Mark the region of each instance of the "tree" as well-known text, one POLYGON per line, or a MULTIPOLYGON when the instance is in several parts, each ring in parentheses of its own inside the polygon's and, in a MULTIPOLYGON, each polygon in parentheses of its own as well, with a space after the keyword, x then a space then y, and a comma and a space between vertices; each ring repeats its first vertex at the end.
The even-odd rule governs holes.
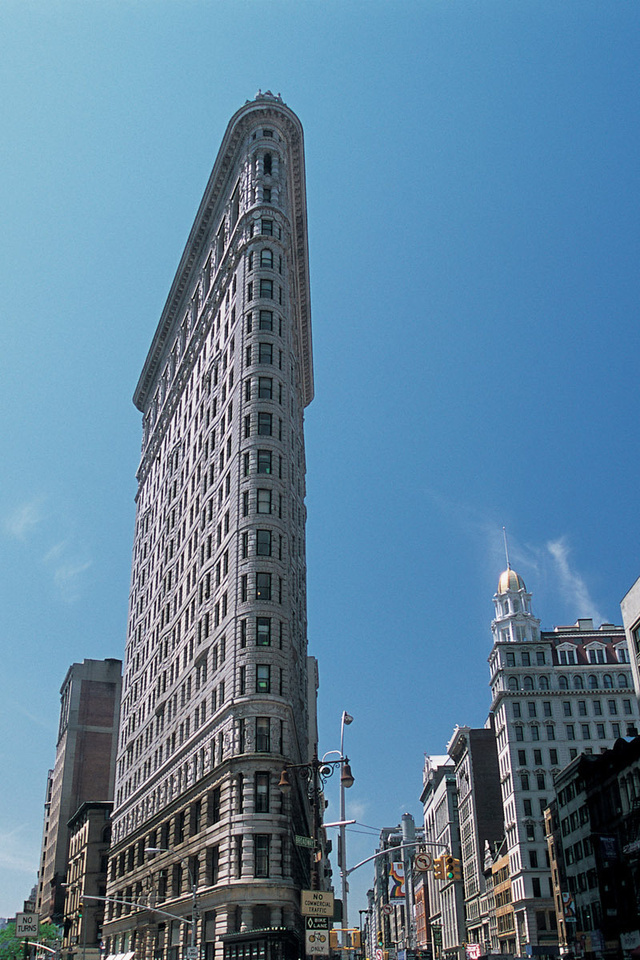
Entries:
MULTIPOLYGON (((0 960, 24 960, 24 939, 17 939, 15 933, 15 922, 11 922, 0 933, 0 960)), ((61 931, 55 924, 40 923, 37 942, 55 949, 61 941, 61 931)))

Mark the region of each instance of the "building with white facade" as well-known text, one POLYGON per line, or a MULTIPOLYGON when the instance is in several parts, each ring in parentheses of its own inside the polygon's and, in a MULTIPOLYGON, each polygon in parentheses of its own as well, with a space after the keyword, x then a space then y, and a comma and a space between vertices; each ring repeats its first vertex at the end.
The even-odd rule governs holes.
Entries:
POLYGON ((521 577, 509 567, 500 577, 494 600, 493 647, 489 658, 492 696, 491 710, 494 715, 512 901, 515 918, 515 947, 522 955, 529 946, 537 955, 558 944, 553 897, 544 828, 544 813, 553 794, 553 777, 580 753, 597 753, 613 746, 618 737, 633 736, 637 732, 638 704, 632 682, 627 640, 623 627, 605 624, 596 629, 591 619, 581 619, 574 625, 543 632, 532 610, 530 596, 521 577))
POLYGON ((283 766, 308 763, 314 753, 316 665, 307 658, 306 614, 304 409, 313 396, 304 152, 302 124, 279 97, 265 93, 246 103, 229 123, 133 397, 143 421, 128 628, 108 890, 110 899, 150 903, 189 922, 109 902, 104 931, 107 955, 134 952, 136 957, 177 959, 193 938, 201 957, 297 957, 301 934, 300 889, 310 886, 310 850, 295 845, 294 835, 311 836, 313 819, 303 776, 287 797, 277 787, 283 766))

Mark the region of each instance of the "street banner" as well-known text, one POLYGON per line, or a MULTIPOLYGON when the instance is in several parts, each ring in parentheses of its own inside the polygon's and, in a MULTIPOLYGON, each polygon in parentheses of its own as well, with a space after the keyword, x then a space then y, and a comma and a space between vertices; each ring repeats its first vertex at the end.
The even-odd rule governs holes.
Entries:
POLYGON ((389 877, 389 901, 404 901, 405 897, 405 884, 404 863, 400 861, 392 862, 389 877))

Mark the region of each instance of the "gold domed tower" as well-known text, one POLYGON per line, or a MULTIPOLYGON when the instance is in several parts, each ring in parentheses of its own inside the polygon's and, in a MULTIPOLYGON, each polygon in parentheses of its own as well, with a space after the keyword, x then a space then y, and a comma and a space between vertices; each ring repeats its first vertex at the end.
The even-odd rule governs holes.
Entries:
POLYGON ((534 617, 531 608, 531 594, 527 592, 523 578, 509 564, 499 577, 497 591, 493 599, 496 612, 496 616, 492 624, 494 642, 511 642, 527 640, 538 640, 540 635, 540 621, 534 617))

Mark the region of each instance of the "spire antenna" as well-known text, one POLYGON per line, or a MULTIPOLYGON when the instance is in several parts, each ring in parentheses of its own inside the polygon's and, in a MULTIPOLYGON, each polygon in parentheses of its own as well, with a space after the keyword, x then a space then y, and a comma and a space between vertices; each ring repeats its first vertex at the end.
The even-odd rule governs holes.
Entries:
POLYGON ((503 533, 503 536, 505 553, 507 565, 507 569, 511 569, 510 564, 507 539, 506 529, 504 525, 502 529, 503 533))

